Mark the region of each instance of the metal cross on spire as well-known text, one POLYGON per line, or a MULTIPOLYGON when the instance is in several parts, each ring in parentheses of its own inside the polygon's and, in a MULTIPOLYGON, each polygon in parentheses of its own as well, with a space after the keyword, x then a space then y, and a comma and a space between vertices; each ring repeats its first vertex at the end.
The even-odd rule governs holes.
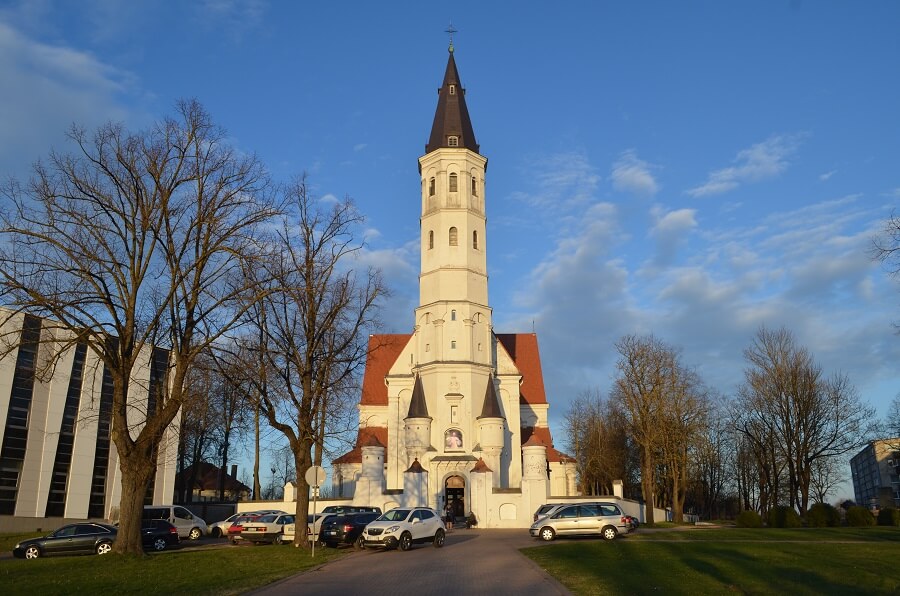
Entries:
POLYGON ((449 27, 445 31, 449 36, 449 52, 454 52, 453 39, 453 34, 458 31, 453 27, 451 20, 449 27))

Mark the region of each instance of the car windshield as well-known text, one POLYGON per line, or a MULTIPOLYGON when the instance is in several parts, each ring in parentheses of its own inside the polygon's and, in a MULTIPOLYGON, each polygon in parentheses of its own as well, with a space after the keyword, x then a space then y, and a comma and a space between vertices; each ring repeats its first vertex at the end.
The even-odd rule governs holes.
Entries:
POLYGON ((377 521, 404 521, 408 516, 411 510, 403 509, 395 509, 387 512, 380 517, 377 521))

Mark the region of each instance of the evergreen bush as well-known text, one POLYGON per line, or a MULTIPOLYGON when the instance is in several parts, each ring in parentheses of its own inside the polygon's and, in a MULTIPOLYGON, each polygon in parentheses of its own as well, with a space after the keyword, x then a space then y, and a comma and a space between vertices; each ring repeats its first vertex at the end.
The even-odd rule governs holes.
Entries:
POLYGON ((784 506, 777 506, 770 510, 768 516, 768 525, 772 528, 796 528, 802 526, 802 521, 798 513, 792 507, 784 506))
POLYGON ((875 519, 872 513, 867 508, 856 505, 858 506, 853 506, 848 509, 846 519, 849 526, 857 527, 874 526, 875 524, 875 519))
POLYGON ((882 526, 900 526, 900 509, 890 507, 880 509, 877 519, 877 525, 882 526))
POLYGON ((831 505, 826 503, 816 503, 808 510, 806 518, 807 526, 812 527, 835 527, 840 525, 841 519, 839 511, 831 505))
POLYGON ((762 518, 756 511, 750 510, 745 510, 740 512, 736 519, 736 526, 740 528, 762 528, 762 518))

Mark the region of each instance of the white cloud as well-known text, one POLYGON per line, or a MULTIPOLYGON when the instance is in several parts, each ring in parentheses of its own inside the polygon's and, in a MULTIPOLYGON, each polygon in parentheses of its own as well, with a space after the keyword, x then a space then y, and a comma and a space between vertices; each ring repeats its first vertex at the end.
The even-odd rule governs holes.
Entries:
POLYGON ((777 135, 739 152, 734 161, 735 165, 711 172, 705 183, 685 191, 691 196, 700 197, 723 193, 734 189, 742 184, 772 178, 782 173, 789 165, 788 159, 797 149, 804 135, 795 134, 793 135, 777 135))
POLYGON ((656 240, 656 250, 652 265, 653 270, 667 266, 677 260, 679 250, 687 241, 689 234, 697 227, 696 210, 692 209, 682 209, 667 211, 661 206, 657 205, 650 210, 654 223, 648 234, 656 240))
POLYGON ((353 150, 354 152, 358 152, 363 150, 367 147, 367 143, 359 143, 355 145, 354 144, 353 150))
POLYGON ((819 176, 819 180, 824 182, 825 181, 829 180, 833 175, 837 173, 837 170, 831 170, 829 171, 824 173, 819 176))
POLYGON ((516 191, 512 193, 513 199, 537 208, 549 209, 557 213, 561 209, 567 210, 577 206, 582 206, 593 200, 599 183, 601 179, 594 167, 582 153, 571 152, 533 158, 522 167, 528 172, 528 176, 522 178, 534 183, 528 192, 516 191))
POLYGON ((64 133, 74 123, 90 128, 110 120, 124 120, 130 115, 120 100, 136 88, 133 76, 102 62, 89 53, 63 46, 45 44, 29 38, 7 24, 0 22, 0 79, 3 83, 3 92, 0 96, 0 113, 5 114, 0 123, 0 166, 3 174, 26 175, 27 166, 54 146, 60 146, 64 141, 64 133))
POLYGON ((658 192, 659 187, 651 172, 652 166, 646 162, 638 158, 634 150, 629 150, 622 153, 620 157, 613 165, 611 176, 613 187, 617 190, 629 192, 642 196, 653 196, 658 192))

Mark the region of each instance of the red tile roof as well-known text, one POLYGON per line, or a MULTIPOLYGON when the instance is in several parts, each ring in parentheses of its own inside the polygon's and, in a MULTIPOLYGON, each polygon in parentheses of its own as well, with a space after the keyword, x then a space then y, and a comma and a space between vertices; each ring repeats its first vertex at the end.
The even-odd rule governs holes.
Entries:
POLYGON ((510 355, 523 377, 520 387, 520 404, 547 404, 543 380, 541 364, 536 333, 526 334, 495 334, 498 340, 510 355))
POLYGON ((383 381, 412 336, 411 334, 377 334, 370 336, 360 404, 365 405, 388 405, 387 387, 383 381))
POLYGON ((523 446, 527 445, 544 444, 547 448, 547 459, 552 462, 566 462, 575 461, 572 457, 559 451, 554 448, 550 429, 546 427, 523 427, 521 436, 523 446))
MULTIPOLYGON (((359 429, 355 447, 350 451, 333 460, 332 464, 362 463, 362 452, 361 450, 363 446, 386 446, 388 442, 388 429, 385 427, 364 427, 359 429)), ((385 454, 385 461, 387 461, 387 454, 385 454)))

